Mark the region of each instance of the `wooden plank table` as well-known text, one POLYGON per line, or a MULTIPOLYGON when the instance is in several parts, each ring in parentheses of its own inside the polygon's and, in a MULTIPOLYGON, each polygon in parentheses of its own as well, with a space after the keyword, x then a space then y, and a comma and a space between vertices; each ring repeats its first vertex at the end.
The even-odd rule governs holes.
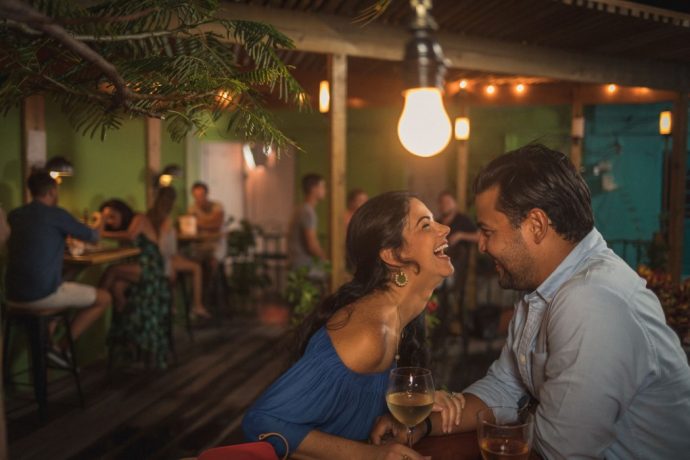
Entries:
POLYGON ((476 432, 455 433, 441 436, 431 436, 423 439, 414 446, 414 450, 425 456, 431 456, 432 460, 481 460, 481 455, 478 444, 476 432))
POLYGON ((68 253, 65 254, 64 259, 65 264, 81 266, 88 266, 108 263, 120 261, 127 258, 139 255, 141 251, 139 248, 131 247, 124 247, 122 248, 107 248, 87 251, 83 254, 78 256, 74 256, 68 253))
POLYGON ((208 241, 219 240, 227 236, 227 232, 200 232, 196 234, 190 234, 178 233, 177 238, 178 242, 203 242, 208 241))

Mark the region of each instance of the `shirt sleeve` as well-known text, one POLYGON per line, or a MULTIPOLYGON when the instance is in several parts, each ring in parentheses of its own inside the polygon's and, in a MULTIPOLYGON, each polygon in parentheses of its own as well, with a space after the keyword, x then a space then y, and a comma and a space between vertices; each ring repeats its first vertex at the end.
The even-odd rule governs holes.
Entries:
POLYGON ((316 229, 317 224, 316 219, 316 215, 315 211, 304 207, 300 214, 300 224, 303 230, 316 229))
POLYGON ((82 241, 94 243, 99 240, 99 235, 98 231, 80 222, 66 211, 60 208, 57 208, 57 224, 65 234, 82 241))
POLYGON ((510 325, 508 335, 506 342, 499 357, 491 366, 485 377, 474 383, 464 390, 464 392, 473 394, 483 401, 488 406, 504 406, 517 407, 520 400, 528 392, 521 381, 515 360, 512 350, 515 324, 515 319, 512 319, 510 325))
POLYGON ((620 414, 624 412, 653 367, 648 338, 624 297, 625 293, 618 293, 606 286, 580 283, 561 290, 554 300, 548 320, 548 356, 545 366, 545 382, 537 396, 540 402, 535 417, 535 441, 537 449, 549 459, 603 458, 605 449, 615 440, 614 428, 620 414))

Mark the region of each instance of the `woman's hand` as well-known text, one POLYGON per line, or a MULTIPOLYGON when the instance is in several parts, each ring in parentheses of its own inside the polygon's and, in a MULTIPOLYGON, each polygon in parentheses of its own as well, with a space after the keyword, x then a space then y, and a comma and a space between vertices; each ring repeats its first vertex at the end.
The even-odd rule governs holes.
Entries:
POLYGON ((433 412, 440 412, 442 420, 442 433, 451 433, 453 430, 453 425, 458 426, 461 424, 462 418, 462 413, 465 406, 465 399, 463 395, 459 393, 450 392, 441 390, 435 392, 433 412))
POLYGON ((382 416, 378 417, 370 434, 370 439, 371 443, 377 445, 386 444, 390 442, 394 442, 407 443, 407 428, 396 420, 389 414, 387 414, 382 416))

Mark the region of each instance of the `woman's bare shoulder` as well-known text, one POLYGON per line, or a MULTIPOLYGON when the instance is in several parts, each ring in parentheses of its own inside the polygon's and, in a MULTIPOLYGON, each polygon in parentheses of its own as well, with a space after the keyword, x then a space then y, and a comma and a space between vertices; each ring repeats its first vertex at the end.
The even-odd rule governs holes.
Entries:
POLYGON ((376 315, 361 315, 351 311, 349 318, 335 316, 333 321, 329 322, 329 335, 338 354, 345 365, 351 370, 358 373, 369 373, 380 372, 388 368, 393 355, 390 350, 389 327, 383 319, 376 315))

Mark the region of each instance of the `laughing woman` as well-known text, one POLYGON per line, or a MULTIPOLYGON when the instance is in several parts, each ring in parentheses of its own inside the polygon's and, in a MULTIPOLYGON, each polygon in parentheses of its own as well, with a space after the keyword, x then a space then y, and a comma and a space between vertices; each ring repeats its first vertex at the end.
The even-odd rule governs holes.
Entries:
MULTIPOLYGON (((323 301, 303 323, 298 332, 298 361, 264 393, 248 411, 243 421, 245 436, 254 441, 262 433, 277 432, 286 438, 292 459, 328 458, 332 460, 359 458, 397 458, 420 459, 419 455, 402 444, 370 445, 365 442, 377 418, 386 413, 385 395, 389 370, 399 365, 423 365, 425 360, 422 335, 424 318, 421 314, 435 287, 446 277, 453 273, 453 267, 443 251, 447 246, 448 227, 434 221, 432 214, 422 202, 407 192, 389 192, 373 198, 356 211, 348 228, 347 255, 354 272, 353 279, 323 301)), ((435 411, 442 411, 443 429, 449 431, 453 423, 459 423, 462 401, 444 392, 436 392, 435 411)), ((285 443, 269 438, 279 455, 285 454, 285 443)))

